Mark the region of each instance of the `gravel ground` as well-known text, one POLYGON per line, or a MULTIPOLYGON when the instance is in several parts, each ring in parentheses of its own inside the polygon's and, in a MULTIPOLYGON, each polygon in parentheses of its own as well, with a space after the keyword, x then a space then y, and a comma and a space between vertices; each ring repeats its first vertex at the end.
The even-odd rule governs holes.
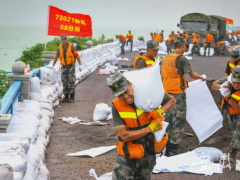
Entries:
MULTIPOLYGON (((88 126, 76 124, 70 125, 57 119, 60 117, 77 117, 80 119, 88 121, 92 121, 93 112, 96 104, 99 103, 107 103, 110 107, 113 97, 110 90, 106 85, 106 79, 109 75, 98 75, 99 67, 96 71, 79 84, 76 88, 76 98, 75 103, 61 103, 59 108, 55 109, 55 115, 54 124, 51 128, 51 139, 50 144, 47 148, 46 160, 47 166, 50 172, 51 179, 56 180, 89 180, 94 179, 89 176, 89 169, 94 168, 98 176, 112 171, 116 158, 117 151, 115 150, 98 157, 93 158, 81 157, 68 157, 66 154, 101 146, 108 146, 116 144, 116 136, 112 121, 106 121, 110 125, 102 126, 88 126)), ((208 78, 207 84, 217 105, 220 106, 220 92, 212 91, 211 86, 213 79, 219 79, 224 76, 224 71, 229 57, 224 56, 202 57, 197 56, 193 56, 193 60, 189 60, 194 71, 200 74, 206 74, 208 78)), ((225 169, 223 174, 215 174, 211 176, 207 176, 183 173, 169 173, 153 174, 152 179, 178 179, 176 180, 209 179, 213 180, 222 179, 239 179, 239 172, 232 170, 225 169)), ((224 120, 223 127, 209 138, 203 142, 200 146, 206 146, 220 148, 224 153, 230 148, 229 143, 231 139, 231 132, 226 120, 224 120)), ((180 150, 186 152, 194 149, 199 146, 197 138, 190 126, 187 123, 185 132, 193 133, 194 137, 183 136, 182 142, 180 145, 180 150)), ((120 57, 128 57, 132 61, 119 61, 118 67, 120 68, 122 64, 132 64, 138 52, 129 52, 120 57)), ((188 75, 187 79, 191 82, 191 78, 188 75)), ((240 152, 236 157, 240 158, 240 152)), ((226 50, 226 55, 230 55, 229 54, 226 50)))

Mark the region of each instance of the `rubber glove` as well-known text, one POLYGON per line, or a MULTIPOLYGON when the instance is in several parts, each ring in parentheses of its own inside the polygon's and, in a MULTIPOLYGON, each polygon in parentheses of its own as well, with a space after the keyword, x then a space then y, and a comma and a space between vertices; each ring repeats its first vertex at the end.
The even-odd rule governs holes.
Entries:
POLYGON ((151 112, 148 117, 148 119, 153 120, 155 120, 161 118, 164 113, 164 111, 160 108, 158 109, 156 109, 151 112))
POLYGON ((201 76, 203 77, 202 81, 206 81, 207 80, 207 76, 204 74, 201 76))
POLYGON ((151 124, 147 126, 151 129, 152 133, 157 131, 161 129, 162 127, 161 128, 161 123, 158 121, 154 121, 150 123, 151 124))

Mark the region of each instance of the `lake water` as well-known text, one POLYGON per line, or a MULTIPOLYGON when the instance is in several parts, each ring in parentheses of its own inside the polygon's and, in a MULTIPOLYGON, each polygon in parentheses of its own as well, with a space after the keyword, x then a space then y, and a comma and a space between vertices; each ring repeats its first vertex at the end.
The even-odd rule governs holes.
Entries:
MULTIPOLYGON (((7 71, 11 71, 12 64, 13 64, 16 59, 21 57, 22 53, 22 51, 33 46, 38 43, 45 43, 46 37, 46 27, 31 27, 11 26, 0 26, 0 69, 7 71)), ((108 38, 114 38, 115 40, 115 35, 117 34, 121 34, 125 35, 127 34, 129 29, 93 29, 93 38, 99 39, 98 38, 103 34, 108 38)), ((135 40, 139 36, 144 36, 145 39, 150 39, 150 32, 155 32, 158 30, 146 29, 131 29, 131 30, 135 40)), ((171 30, 164 29, 164 33, 165 37, 169 35, 171 30)), ((47 36, 47 41, 48 41, 52 40, 55 36, 47 36)), ((160 28, 159 31, 160 33, 160 28)))

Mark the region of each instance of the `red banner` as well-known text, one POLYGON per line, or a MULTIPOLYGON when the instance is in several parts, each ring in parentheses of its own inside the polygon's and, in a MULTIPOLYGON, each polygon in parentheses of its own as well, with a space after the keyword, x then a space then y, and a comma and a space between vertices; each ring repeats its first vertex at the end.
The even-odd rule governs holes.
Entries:
POLYGON ((233 25, 233 20, 228 18, 224 17, 226 19, 226 23, 229 24, 233 25))
POLYGON ((65 34, 69 36, 76 36, 87 37, 87 36, 91 37, 92 35, 92 26, 91 17, 88 15, 72 13, 69 13, 53 6, 49 6, 49 14, 48 31, 48 35, 53 36, 60 36, 61 34, 65 34))

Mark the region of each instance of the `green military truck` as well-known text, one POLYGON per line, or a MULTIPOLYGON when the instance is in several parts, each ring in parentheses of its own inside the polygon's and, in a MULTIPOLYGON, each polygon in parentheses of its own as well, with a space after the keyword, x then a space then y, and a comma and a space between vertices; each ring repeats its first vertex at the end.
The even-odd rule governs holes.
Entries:
POLYGON ((226 19, 223 17, 216 15, 209 15, 209 16, 211 19, 211 29, 210 33, 212 34, 214 39, 215 39, 215 42, 222 41, 224 38, 226 30, 226 19))
POLYGON ((185 15, 180 18, 180 24, 177 24, 177 28, 178 27, 188 33, 190 42, 191 43, 193 38, 192 35, 194 29, 200 36, 200 44, 203 45, 203 42, 206 37, 206 35, 207 31, 211 31, 211 18, 208 16, 204 14, 200 13, 191 13, 185 15))

